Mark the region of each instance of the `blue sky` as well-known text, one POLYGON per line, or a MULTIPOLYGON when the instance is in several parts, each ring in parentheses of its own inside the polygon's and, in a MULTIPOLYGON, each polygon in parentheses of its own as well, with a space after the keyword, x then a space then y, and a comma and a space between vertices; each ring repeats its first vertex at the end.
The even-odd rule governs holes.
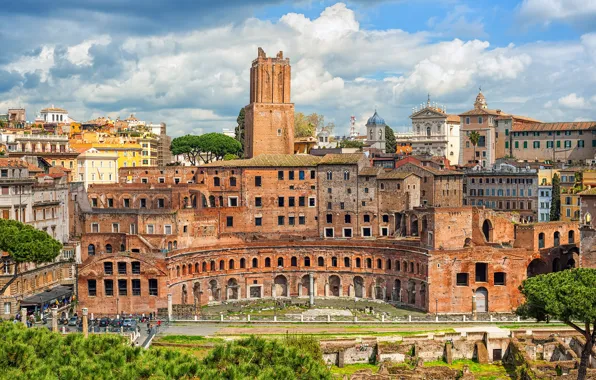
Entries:
POLYGON ((234 127, 238 110, 248 102, 248 68, 260 45, 270 56, 283 49, 293 66, 292 97, 297 111, 319 113, 336 124, 338 134, 346 133, 350 116, 355 115, 361 128, 375 108, 395 129, 407 129, 412 108, 426 100, 426 93, 453 113, 468 111, 481 85, 490 107, 547 121, 596 120, 596 72, 596 0, 507 0, 503 1, 415 0, 293 1, 271 0, 174 1, 110 0, 24 0, 5 4, 0 32, 3 53, 0 57, 0 110, 24 105, 31 121, 41 108, 52 104, 67 108, 73 118, 83 121, 102 115, 126 117, 132 112, 145 121, 167 121, 171 135, 217 131, 234 127))

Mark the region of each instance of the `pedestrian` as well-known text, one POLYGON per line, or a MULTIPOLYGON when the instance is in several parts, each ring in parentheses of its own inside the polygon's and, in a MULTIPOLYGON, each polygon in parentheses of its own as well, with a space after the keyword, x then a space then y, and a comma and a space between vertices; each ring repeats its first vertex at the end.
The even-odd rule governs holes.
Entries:
POLYGON ((161 320, 158 320, 157 323, 157 324, 158 329, 161 325, 161 320))
POLYGON ((147 322, 147 329, 149 329, 151 325, 150 322, 147 322))

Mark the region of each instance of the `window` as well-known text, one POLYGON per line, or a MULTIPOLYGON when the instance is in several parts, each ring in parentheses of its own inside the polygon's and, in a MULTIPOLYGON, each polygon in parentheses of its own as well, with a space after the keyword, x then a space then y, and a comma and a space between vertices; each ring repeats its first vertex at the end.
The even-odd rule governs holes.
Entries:
POLYGON ((515 141, 514 144, 515 149, 519 149, 519 142, 517 141, 515 141))
POLYGON ((528 148, 528 143, 529 142, 525 141, 523 143, 523 148, 526 149, 528 148))
POLYGON ((215 187, 219 187, 220 185, 220 179, 219 177, 215 177, 214 176, 213 181, 215 187))
POLYGON ((152 296, 158 296, 158 280, 156 279, 149 279, 148 281, 149 295, 152 296))
POLYGON ((234 196, 236 197, 228 197, 228 206, 231 207, 238 207, 238 197, 234 196))
POLYGON ((345 203, 344 202, 340 202, 340 208, 342 211, 345 207, 345 203))
POLYGON ((466 117, 465 119, 465 123, 468 124, 470 124, 470 117, 466 117))
POLYGON ((99 233, 99 224, 97 223, 92 223, 91 228, 92 226, 92 233, 99 233))
POLYGON ((578 140, 577 143, 577 147, 582 148, 585 146, 584 140, 578 140))
POLYGON ((347 214, 344 217, 344 222, 347 224, 351 223, 351 215, 347 214))
POLYGON ((309 197, 309 207, 315 207, 316 205, 316 198, 314 197, 309 197))
POLYGON ((381 227, 381 236, 388 236, 389 234, 388 235, 389 229, 386 227, 381 227))
POLYGON ((295 207, 295 197, 289 197, 288 200, 288 206, 291 207, 295 207))
POLYGON ((129 208, 130 206, 130 199, 126 198, 123 201, 124 206, 125 208, 129 208))
POLYGON ((127 296, 127 280, 125 279, 119 279, 118 282, 118 292, 119 296, 127 296))
POLYGON ((372 235, 372 231, 371 227, 363 227, 362 230, 362 236, 365 237, 371 237, 372 235))
POLYGON ((330 238, 334 237, 334 229, 332 228, 325 228, 325 237, 330 238))
POLYGON ((127 271, 127 266, 126 262, 118 262, 117 264, 118 270, 118 274, 122 275, 126 275, 127 271))
POLYGON ((327 181, 328 180, 332 180, 333 176, 331 171, 327 171, 326 174, 327 181))
POLYGON ((285 204, 284 197, 278 197, 278 207, 284 207, 285 204))
POLYGON ((534 141, 533 144, 533 148, 536 149, 540 148, 540 141, 534 141))
POLYGON ((112 253, 112 245, 110 244, 106 244, 106 253, 112 253))
POLYGON ((564 143, 564 147, 567 148, 571 148, 571 141, 569 140, 565 140, 564 143))
POLYGON ((262 207, 262 198, 260 197, 255 197, 255 207, 262 207))
POLYGON ((332 257, 331 262, 331 266, 333 267, 337 267, 338 265, 338 261, 337 257, 332 257))
POLYGON ((547 141, 546 144, 546 148, 553 148, 553 141, 547 141))
POLYGON ((285 224, 285 216, 278 216, 278 225, 282 226, 283 225, 285 224))
POLYGON ((150 224, 146 226, 147 230, 147 234, 154 234, 154 225, 150 224))
POLYGON ((486 263, 476 263, 475 268, 475 281, 478 282, 487 282, 488 273, 488 264, 486 263))
POLYGON ((289 216, 288 219, 288 225, 293 226, 295 225, 295 217, 293 216, 289 216))
POLYGON ((366 214, 363 217, 364 224, 365 223, 370 223, 370 215, 366 214))
POLYGON ((107 200, 108 206, 109 208, 113 208, 114 206, 114 202, 113 198, 108 198, 107 200))
POLYGON ((141 283, 140 279, 132 279, 131 281, 132 291, 132 295, 135 296, 141 296, 141 283))
POLYGON ((300 215, 299 218, 299 225, 305 225, 305 217, 304 215, 300 215))
POLYGON ((383 223, 389 223, 389 215, 386 214, 382 216, 382 219, 383 223))
POLYGON ((159 179, 158 177, 158 182, 161 183, 165 183, 165 179, 164 177, 160 177, 159 179))
POLYGON ((146 200, 145 198, 141 198, 140 201, 140 208, 146 208, 146 200))
POLYGON ((97 291, 96 280, 94 279, 90 279, 87 281, 88 291, 88 296, 93 297, 94 297, 97 295, 97 291))
POLYGON ((256 176, 255 179, 255 187, 261 187, 262 185, 262 177, 260 176, 256 176))
POLYGON ((467 273, 457 273, 456 276, 456 285, 459 286, 468 286, 469 282, 469 274, 467 273))
POLYGON ((350 177, 350 175, 349 171, 345 170, 347 171, 344 171, 344 181, 348 181, 350 177))
POLYGON ((306 197, 302 196, 300 196, 299 199, 299 207, 304 207, 306 203, 306 197))
POLYGON ((351 265, 350 259, 347 257, 345 257, 344 260, 344 267, 348 267, 348 269, 351 265))
POLYGON ((131 268, 132 274, 141 274, 141 267, 140 262, 136 261, 131 263, 131 268))
POLYGON ((10 315, 11 313, 11 303, 9 302, 4 302, 4 314, 6 315, 10 315))
POLYGON ((289 180, 293 180, 295 179, 294 172, 295 171, 288 171, 288 178, 289 180))
POLYGON ((230 177, 230 186, 235 187, 236 185, 236 178, 234 177, 230 177))
POLYGON ((506 281, 506 273, 504 272, 495 272, 494 275, 494 285, 505 285, 506 281))
POLYGON ((262 226, 262 217, 255 217, 255 226, 262 226))
POLYGON ((226 226, 229 227, 233 227, 233 217, 231 216, 227 216, 226 219, 226 226))
POLYGON ((284 180, 284 172, 282 171, 278 171, 278 180, 284 180))
POLYGON ((316 174, 315 170, 311 170, 310 173, 310 179, 314 179, 316 178, 316 174))
POLYGON ((508 149, 509 149, 509 143, 507 140, 505 143, 505 148, 508 149))
POLYGON ((104 262, 104 274, 107 275, 112 275, 113 273, 113 263, 111 262, 104 262))
POLYGON ((343 231, 343 237, 347 238, 351 238, 352 236, 352 228, 344 228, 343 231))
POLYGON ((113 296, 114 294, 114 289, 113 280, 104 280, 104 292, 105 296, 113 296))

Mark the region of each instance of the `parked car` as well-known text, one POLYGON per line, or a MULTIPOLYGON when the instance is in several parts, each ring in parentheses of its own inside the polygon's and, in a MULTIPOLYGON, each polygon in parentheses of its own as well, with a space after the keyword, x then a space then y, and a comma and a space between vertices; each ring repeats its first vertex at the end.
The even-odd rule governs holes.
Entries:
POLYGON ((110 318, 106 318, 101 318, 99 321, 99 327, 108 327, 110 324, 110 318))
POLYGON ((137 321, 133 319, 124 319, 122 325, 124 327, 128 328, 135 329, 137 324, 137 321))
POLYGON ((115 319, 111 321, 111 326, 114 327, 121 327, 122 325, 122 320, 120 319, 115 319))
POLYGON ((78 318, 76 317, 71 317, 68 322, 68 326, 77 326, 78 320, 78 318))

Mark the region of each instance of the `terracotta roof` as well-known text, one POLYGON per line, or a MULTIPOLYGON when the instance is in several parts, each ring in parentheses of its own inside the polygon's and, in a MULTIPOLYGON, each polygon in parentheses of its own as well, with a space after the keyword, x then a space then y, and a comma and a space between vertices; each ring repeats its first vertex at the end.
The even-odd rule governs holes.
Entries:
POLYGON ((0 158, 0 167, 14 167, 25 168, 29 165, 26 162, 20 159, 12 158, 0 158))
POLYGON ((588 121, 586 122, 566 122, 544 123, 518 123, 514 124, 512 130, 513 132, 526 131, 553 131, 576 130, 585 130, 596 129, 596 121, 588 121))
POLYGON ((447 122, 460 123, 461 120, 459 116, 458 115, 454 115, 450 114, 451 115, 447 115, 447 122))
POLYGON ((356 164, 365 156, 361 153, 347 153, 345 154, 327 154, 320 160, 319 164, 332 165, 352 164, 356 164))
POLYGON ((272 154, 263 154, 250 159, 243 159, 224 161, 220 161, 212 162, 208 164, 200 165, 200 167, 291 167, 312 166, 316 166, 322 158, 309 155, 294 155, 272 154))
POLYGON ((404 179, 409 176, 412 175, 418 176, 416 174, 409 172, 399 171, 391 170, 393 171, 384 172, 380 173, 377 177, 377 179, 381 180, 386 179, 404 179))
POLYGON ((363 176, 374 176, 378 175, 381 168, 377 167, 364 167, 359 171, 358 175, 363 176))
POLYGON ((419 167, 419 168, 429 172, 436 176, 451 175, 459 175, 463 176, 464 174, 463 172, 451 170, 443 169, 443 170, 432 168, 434 167, 420 165, 413 162, 407 162, 409 163, 405 163, 402 167, 409 164, 419 167))
POLYGON ((495 119, 500 120, 507 120, 512 119, 515 121, 519 121, 534 122, 539 123, 542 121, 525 116, 515 115, 510 115, 506 114, 498 117, 495 119))
POLYGON ((28 164, 28 169, 30 173, 39 173, 44 171, 37 166, 29 163, 28 164))
POLYGON ((463 116, 484 115, 493 115, 498 116, 509 115, 505 113, 504 114, 501 110, 481 109, 476 108, 469 111, 463 113, 458 116, 463 116))
POLYGON ((596 195, 596 187, 594 188, 590 188, 592 189, 585 190, 579 193, 580 197, 582 195, 593 196, 591 195, 596 195))

